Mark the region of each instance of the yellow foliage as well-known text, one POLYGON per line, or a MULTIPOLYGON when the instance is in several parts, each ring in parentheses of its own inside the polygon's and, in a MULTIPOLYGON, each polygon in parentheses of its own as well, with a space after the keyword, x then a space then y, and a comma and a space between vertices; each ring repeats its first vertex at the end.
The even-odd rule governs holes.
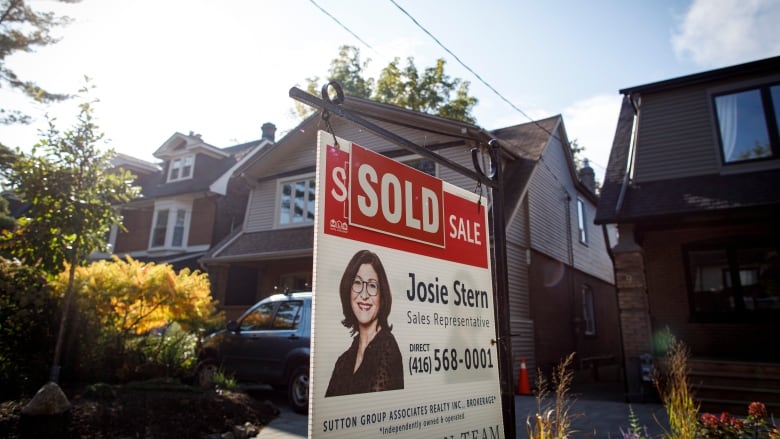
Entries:
MULTIPOLYGON (((97 261, 87 266, 77 267, 74 283, 82 307, 92 308, 102 327, 109 328, 123 334, 142 334, 173 322, 179 323, 185 330, 212 325, 223 317, 217 313, 216 304, 210 294, 210 285, 207 275, 198 271, 182 270, 177 275, 168 264, 143 263, 128 257, 122 261, 116 257, 112 260, 97 261)), ((64 291, 67 284, 67 268, 51 282, 55 291, 64 291)))

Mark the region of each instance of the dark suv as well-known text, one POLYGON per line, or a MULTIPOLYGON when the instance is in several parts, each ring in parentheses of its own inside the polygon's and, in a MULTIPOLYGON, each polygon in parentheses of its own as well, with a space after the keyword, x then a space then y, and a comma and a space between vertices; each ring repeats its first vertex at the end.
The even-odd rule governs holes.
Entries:
POLYGON ((215 372, 219 370, 228 375, 232 375, 238 382, 267 384, 277 388, 286 388, 290 406, 295 412, 306 413, 308 409, 308 395, 312 298, 312 292, 298 292, 273 295, 262 300, 250 308, 236 321, 230 321, 225 329, 208 336, 201 345, 198 355, 197 381, 203 387, 212 385, 215 372))

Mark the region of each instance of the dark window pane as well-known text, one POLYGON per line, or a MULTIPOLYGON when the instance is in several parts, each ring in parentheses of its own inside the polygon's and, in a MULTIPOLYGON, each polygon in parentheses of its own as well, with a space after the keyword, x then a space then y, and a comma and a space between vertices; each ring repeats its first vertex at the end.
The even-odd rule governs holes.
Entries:
POLYGON ((777 253, 776 249, 758 248, 747 248, 737 250, 737 260, 740 286, 746 310, 780 310, 780 278, 777 253))
POLYGON ((778 246, 753 245, 737 242, 720 248, 689 251, 687 255, 693 312, 702 315, 717 313, 748 316, 758 314, 765 316, 767 312, 780 312, 780 268, 778 264, 778 246))
POLYGON ((172 242, 172 246, 177 247, 181 247, 183 244, 183 240, 185 223, 185 219, 186 211, 181 209, 176 211, 176 218, 173 233, 172 242))
POLYGON ((302 302, 282 302, 279 306, 274 320, 273 329, 290 330, 297 328, 300 321, 301 308, 302 302))
POLYGON ((715 102, 721 138, 721 145, 725 162, 728 163, 767 157, 771 155, 768 132, 762 103, 760 90, 755 89, 742 92, 719 96, 715 98, 715 102))
POLYGON ((280 216, 279 220, 280 224, 288 224, 291 222, 290 213, 291 206, 292 200, 291 201, 292 186, 289 184, 284 184, 282 187, 281 199, 280 210, 280 216))
POLYGON ((246 331, 268 329, 270 326, 271 320, 273 316, 273 311, 274 303, 268 303, 261 305, 251 313, 244 317, 240 324, 241 331, 246 331))
POLYGON ((736 309, 736 303, 732 294, 734 289, 729 287, 729 264, 726 250, 706 250, 704 251, 691 251, 688 255, 688 261, 691 278, 693 297, 693 307, 695 312, 715 312, 732 311, 736 309))
POLYGON ((293 215, 293 223, 299 223, 303 221, 304 217, 303 213, 305 208, 304 204, 305 202, 305 181, 299 181, 295 183, 295 190, 294 205, 295 207, 293 215))
POLYGON ((435 163, 433 160, 425 159, 416 159, 405 161, 403 163, 420 171, 435 177, 436 171, 435 163))
POLYGON ((157 210, 157 216, 155 226, 153 233, 152 246, 158 247, 159 246, 164 246, 165 244, 166 233, 168 220, 168 210, 157 210))
POLYGON ((593 290, 588 285, 584 285, 581 290, 582 294, 583 319, 584 323, 584 331, 586 335, 596 335, 595 309, 594 304, 593 290))

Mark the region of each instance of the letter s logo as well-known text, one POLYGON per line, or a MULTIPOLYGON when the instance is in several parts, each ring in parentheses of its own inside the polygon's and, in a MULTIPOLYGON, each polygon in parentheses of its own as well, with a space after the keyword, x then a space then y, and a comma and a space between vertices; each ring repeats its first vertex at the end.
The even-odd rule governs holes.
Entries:
POLYGON ((335 187, 331 191, 331 196, 338 202, 346 202, 348 195, 346 185, 346 172, 345 168, 341 167, 334 167, 331 174, 331 177, 335 187))

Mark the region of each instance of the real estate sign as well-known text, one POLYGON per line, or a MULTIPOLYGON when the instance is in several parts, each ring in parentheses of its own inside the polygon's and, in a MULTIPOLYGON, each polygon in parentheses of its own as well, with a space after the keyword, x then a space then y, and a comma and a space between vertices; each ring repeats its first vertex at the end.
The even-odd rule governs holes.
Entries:
POLYGON ((352 143, 321 131, 318 137, 317 182, 314 257, 314 309, 309 422, 309 438, 374 437, 403 438, 499 438, 503 433, 492 279, 486 201, 479 196, 352 143))

